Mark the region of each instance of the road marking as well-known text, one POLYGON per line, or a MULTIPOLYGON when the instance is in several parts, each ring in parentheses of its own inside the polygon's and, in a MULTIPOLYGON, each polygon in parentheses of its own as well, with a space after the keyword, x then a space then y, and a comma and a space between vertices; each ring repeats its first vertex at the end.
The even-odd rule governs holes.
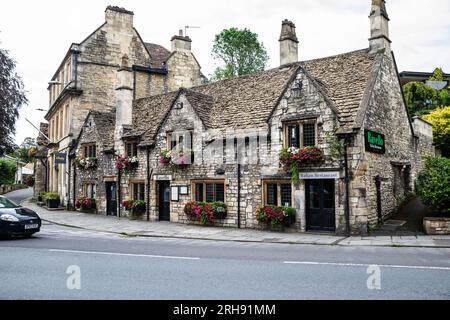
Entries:
POLYGON ((371 266, 376 265, 380 267, 391 268, 415 269, 421 269, 442 270, 450 270, 450 267, 443 267, 421 266, 415 266, 395 265, 391 265, 369 264, 364 264, 346 263, 342 263, 320 262, 311 262, 289 261, 285 261, 282 263, 286 264, 290 264, 311 265, 320 265, 341 266, 363 267, 367 267, 371 266))
POLYGON ((154 255, 134 254, 119 253, 105 252, 97 252, 83 251, 67 250, 51 249, 48 251, 53 252, 71 253, 82 254, 93 254, 100 255, 121 256, 141 257, 154 258, 170 259, 189 260, 199 260, 200 258, 196 257, 192 257, 170 256, 154 255))

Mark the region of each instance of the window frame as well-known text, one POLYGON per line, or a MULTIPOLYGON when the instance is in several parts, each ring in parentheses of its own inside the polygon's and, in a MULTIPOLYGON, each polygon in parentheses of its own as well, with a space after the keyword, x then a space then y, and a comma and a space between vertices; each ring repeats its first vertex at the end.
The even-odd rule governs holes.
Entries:
MULTIPOLYGON (((202 180, 191 180, 191 197, 192 201, 198 201, 197 198, 196 187, 197 184, 201 184, 203 185, 202 190, 202 197, 203 201, 199 201, 200 202, 207 202, 206 199, 206 185, 211 184, 217 185, 218 184, 223 185, 223 203, 226 203, 227 199, 227 185, 225 180, 223 179, 206 179, 202 180)), ((211 202, 218 202, 216 194, 214 194, 214 201, 211 202)))
POLYGON ((291 187, 291 201, 290 205, 292 208, 294 201, 292 182, 290 180, 284 179, 277 179, 275 180, 267 179, 262 181, 262 204, 265 205, 269 205, 268 202, 268 195, 267 193, 268 185, 272 184, 276 184, 277 186, 276 205, 274 206, 283 206, 285 205, 281 202, 282 200, 282 193, 281 195, 282 190, 281 185, 290 185, 291 187))
POLYGON ((82 191, 83 197, 91 199, 96 199, 97 189, 97 183, 93 182, 84 182, 82 191))
POLYGON ((307 119, 292 121, 287 121, 283 123, 283 133, 284 137, 283 141, 284 147, 288 148, 289 146, 289 127, 292 126, 298 126, 298 148, 302 148, 307 147, 304 143, 304 125, 307 124, 314 124, 314 144, 311 146, 314 146, 318 144, 318 129, 317 118, 310 118, 312 119, 307 119))
POLYGON ((128 157, 137 157, 138 153, 138 142, 135 140, 125 141, 125 155, 128 157), (131 156, 128 151, 128 146, 131 145, 132 152, 131 156))
POLYGON ((146 192, 147 190, 145 181, 130 181, 129 186, 129 191, 130 189, 129 196, 130 194, 130 199, 136 201, 146 201, 146 192), (143 193, 139 191, 139 186, 143 185, 143 193), (142 199, 141 199, 138 197, 142 194, 143 195, 142 199), (136 196, 136 192, 137 194, 137 199, 136 196), (137 190, 135 189, 138 188, 137 190))
POLYGON ((96 143, 85 143, 87 144, 82 144, 82 146, 83 156, 86 158, 97 158, 97 147, 96 143), (94 154, 94 156, 91 155, 90 150, 91 146, 94 154))

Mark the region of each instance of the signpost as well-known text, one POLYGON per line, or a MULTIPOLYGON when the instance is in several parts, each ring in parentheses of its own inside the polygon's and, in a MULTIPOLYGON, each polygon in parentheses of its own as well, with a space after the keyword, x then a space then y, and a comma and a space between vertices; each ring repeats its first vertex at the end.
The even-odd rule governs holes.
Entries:
POLYGON ((369 152, 381 154, 385 154, 385 137, 383 134, 379 133, 366 129, 365 128, 364 134, 365 146, 365 150, 369 152))
POLYGON ((55 164, 66 164, 66 153, 55 153, 54 156, 55 164))

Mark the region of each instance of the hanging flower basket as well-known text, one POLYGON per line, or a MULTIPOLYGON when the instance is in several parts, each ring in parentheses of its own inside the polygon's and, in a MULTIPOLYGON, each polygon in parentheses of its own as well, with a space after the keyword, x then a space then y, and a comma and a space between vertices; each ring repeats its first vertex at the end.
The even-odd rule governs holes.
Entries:
POLYGON ((115 166, 117 170, 122 171, 128 175, 129 171, 133 170, 137 168, 139 164, 138 158, 136 156, 132 157, 128 157, 119 155, 116 160, 115 166))
POLYGON ((166 167, 170 167, 172 170, 177 171, 184 169, 190 164, 189 152, 183 152, 174 150, 162 149, 160 155, 160 162, 161 166, 166 167))
POLYGON ((98 163, 98 159, 95 157, 88 157, 80 156, 75 159, 75 163, 79 169, 84 169, 84 170, 97 167, 98 163))
POLYGON ((293 183, 298 183, 299 179, 299 168, 302 166, 321 162, 323 159, 323 154, 322 150, 315 146, 309 146, 304 148, 294 148, 296 147, 285 148, 280 151, 280 161, 283 165, 285 169, 291 173, 293 183))

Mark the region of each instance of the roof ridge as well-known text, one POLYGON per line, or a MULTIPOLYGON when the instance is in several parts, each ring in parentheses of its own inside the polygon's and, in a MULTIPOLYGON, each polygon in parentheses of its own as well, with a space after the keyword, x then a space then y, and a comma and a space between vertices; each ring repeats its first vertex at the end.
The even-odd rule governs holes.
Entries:
POLYGON ((324 60, 333 58, 345 55, 352 54, 359 52, 363 52, 365 51, 369 52, 370 49, 368 48, 362 48, 364 49, 360 49, 347 52, 339 54, 336 54, 319 58, 312 59, 300 61, 300 62, 297 63, 303 64, 309 62, 324 60))

